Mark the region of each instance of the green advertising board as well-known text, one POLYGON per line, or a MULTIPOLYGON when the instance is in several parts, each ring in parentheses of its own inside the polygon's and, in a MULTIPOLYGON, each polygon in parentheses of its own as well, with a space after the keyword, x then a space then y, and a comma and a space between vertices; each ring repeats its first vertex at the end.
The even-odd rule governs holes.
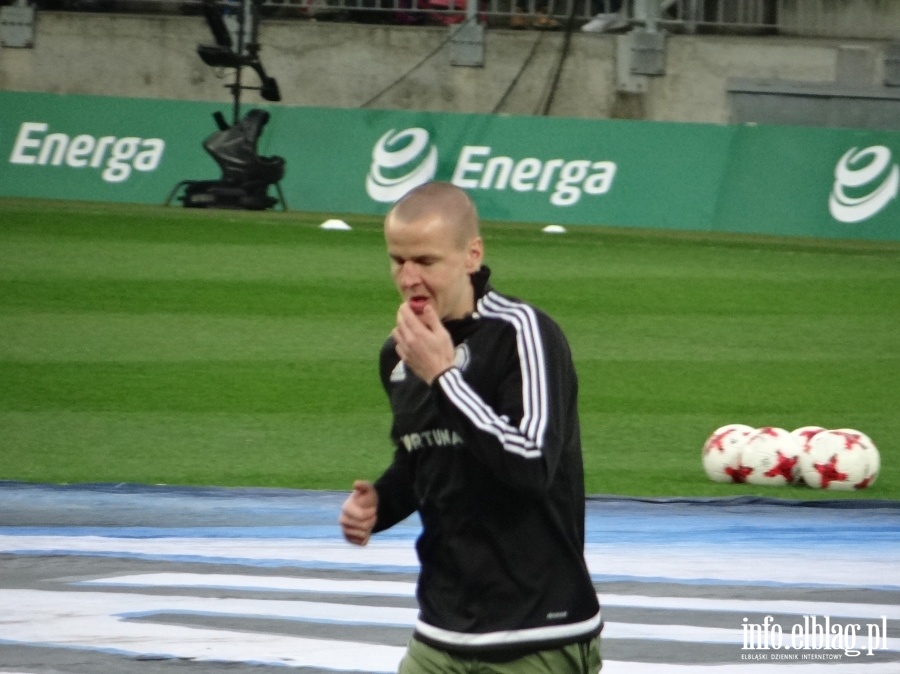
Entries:
MULTIPOLYGON (((430 179, 451 181, 469 190, 486 220, 893 240, 900 239, 900 133, 795 127, 740 126, 273 106, 267 108, 271 118, 260 139, 259 154, 284 157, 287 170, 280 186, 291 209, 333 213, 380 214, 411 186, 430 179)), ((216 180, 222 173, 201 145, 216 129, 212 115, 218 111, 231 121, 231 107, 212 103, 0 92, 0 196, 13 196, 161 204, 181 180, 216 180)))
POLYGON ((749 126, 737 128, 729 162, 714 221, 714 228, 726 231, 852 239, 899 240, 900 233, 900 133, 818 128, 749 126))
POLYGON ((627 122, 482 115, 460 115, 406 112, 307 110, 303 119, 312 131, 302 149, 331 180, 322 181, 313 171, 296 176, 292 193, 314 194, 326 211, 379 212, 417 181, 430 177, 453 182, 469 190, 486 219, 590 225, 652 226, 663 228, 706 229, 714 211, 719 182, 727 157, 731 129, 708 125, 670 125, 627 122))
POLYGON ((199 103, 184 104, 171 101, 2 92, 0 98, 0 195, 9 196, 142 203, 161 203, 168 192, 181 177, 217 177, 219 167, 202 149, 200 142, 215 129, 211 115, 217 106, 199 103))

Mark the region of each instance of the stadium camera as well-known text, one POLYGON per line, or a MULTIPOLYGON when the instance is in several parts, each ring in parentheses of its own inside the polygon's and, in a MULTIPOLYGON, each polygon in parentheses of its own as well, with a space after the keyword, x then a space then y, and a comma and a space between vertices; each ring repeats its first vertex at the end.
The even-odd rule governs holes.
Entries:
POLYGON ((257 89, 264 100, 276 102, 282 100, 277 81, 266 73, 259 58, 260 45, 257 40, 258 30, 260 0, 240 0, 240 5, 236 10, 236 30, 230 30, 223 16, 222 9, 215 0, 203 0, 202 8, 203 14, 215 41, 214 45, 201 44, 197 48, 197 52, 202 61, 213 68, 235 68, 235 83, 226 86, 231 89, 234 99, 234 123, 239 120, 240 92, 245 89, 257 89), (260 86, 248 86, 242 83, 241 69, 245 67, 249 67, 257 73, 260 81, 260 86))
POLYGON ((216 45, 230 50, 233 45, 231 36, 219 10, 214 1, 204 0, 202 10, 207 23, 216 41, 216 45))
POLYGON ((269 112, 254 108, 241 120, 240 103, 242 89, 256 89, 266 101, 281 101, 281 96, 277 81, 266 73, 259 58, 258 28, 260 0, 232 0, 226 7, 235 14, 223 15, 223 8, 214 0, 202 0, 203 14, 216 43, 197 46, 197 53, 204 63, 214 68, 234 68, 234 82, 227 85, 233 96, 233 122, 229 125, 222 113, 217 111, 213 115, 217 128, 203 143, 203 147, 220 166, 223 175, 217 180, 182 180, 172 189, 165 203, 169 204, 178 192, 184 189, 180 199, 185 207, 260 210, 270 208, 280 202, 283 210, 288 210, 279 184, 285 173, 285 159, 279 156, 259 156, 258 140, 269 119, 269 112), (247 66, 259 76, 260 86, 248 86, 242 83, 242 70, 247 66), (269 196, 269 186, 274 186, 278 197, 269 196))
POLYGON ((260 89, 260 95, 265 100, 273 102, 277 102, 281 100, 280 90, 277 82, 275 78, 263 75, 261 71, 260 73, 262 83, 260 89))
POLYGON ((237 54, 230 49, 220 45, 198 45, 197 52, 203 62, 212 67, 217 67, 238 68, 251 65, 250 57, 237 54))

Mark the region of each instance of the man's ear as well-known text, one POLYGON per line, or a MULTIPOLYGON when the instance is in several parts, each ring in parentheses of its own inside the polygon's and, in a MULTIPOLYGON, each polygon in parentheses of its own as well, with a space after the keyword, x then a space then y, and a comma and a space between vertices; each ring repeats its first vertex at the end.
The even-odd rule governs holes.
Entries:
POLYGON ((479 270, 482 264, 484 253, 483 242, 481 237, 475 237, 468 242, 467 250, 466 269, 470 274, 479 270))

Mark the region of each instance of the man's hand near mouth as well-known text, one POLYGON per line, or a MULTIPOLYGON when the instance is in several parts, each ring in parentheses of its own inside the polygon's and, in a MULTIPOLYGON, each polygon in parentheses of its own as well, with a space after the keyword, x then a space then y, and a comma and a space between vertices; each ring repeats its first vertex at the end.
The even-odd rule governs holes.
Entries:
POLYGON ((397 323, 392 333, 396 346, 397 354, 415 374, 431 386, 436 377, 451 367, 454 361, 454 349, 451 338, 434 309, 425 298, 416 297, 402 303, 397 313, 397 323))

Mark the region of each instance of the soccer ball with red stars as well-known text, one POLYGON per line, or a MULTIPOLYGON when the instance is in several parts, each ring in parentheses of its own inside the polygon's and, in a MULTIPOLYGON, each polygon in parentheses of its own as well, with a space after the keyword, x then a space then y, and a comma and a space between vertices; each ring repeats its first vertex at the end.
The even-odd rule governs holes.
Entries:
POLYGON ((822 431, 814 435, 809 442, 803 456, 801 472, 804 483, 815 488, 838 490, 857 490, 866 488, 874 484, 880 469, 880 455, 876 446, 866 434, 854 429, 839 429, 822 431))
POLYGON ((717 429, 709 436, 703 446, 701 456, 703 468, 710 479, 717 482, 744 482, 747 475, 746 469, 741 465, 742 450, 748 434, 754 430, 752 426, 741 424, 728 424, 717 429))
POLYGON ((766 425, 748 434, 742 453, 742 465, 749 470, 746 481, 752 484, 769 485, 777 485, 796 484, 800 479, 799 455, 800 447, 797 438, 785 429, 766 425))
POLYGON ((871 438, 861 431, 847 428, 832 430, 819 426, 804 426, 791 431, 772 426, 756 428, 743 424, 729 424, 716 429, 707 439, 702 448, 702 463, 707 476, 714 481, 770 485, 805 484, 816 489, 851 490, 864 489, 874 484, 880 470, 880 453, 871 438))
POLYGON ((828 429, 820 426, 810 425, 812 426, 805 426, 795 429, 790 433, 797 439, 801 454, 801 465, 802 463, 802 457, 805 452, 808 452, 809 441, 817 434, 828 429))
POLYGON ((800 449, 799 458, 799 466, 801 483, 805 483, 804 474, 811 469, 811 457, 810 453, 811 449, 811 441, 816 435, 827 430, 826 428, 819 426, 806 426, 795 429, 792 433, 798 440, 800 449))

